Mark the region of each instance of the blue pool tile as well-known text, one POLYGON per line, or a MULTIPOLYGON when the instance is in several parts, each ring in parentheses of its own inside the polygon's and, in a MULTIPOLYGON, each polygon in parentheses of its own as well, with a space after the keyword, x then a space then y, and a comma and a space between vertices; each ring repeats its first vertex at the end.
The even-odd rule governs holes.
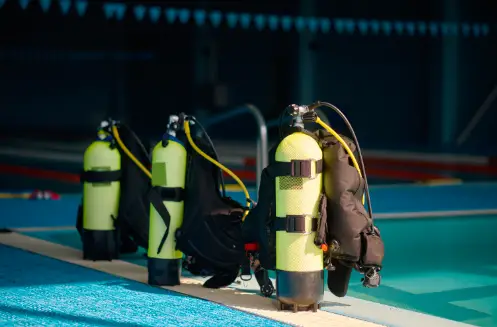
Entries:
POLYGON ((247 320, 253 326, 288 326, 288 325, 229 308, 225 306, 117 277, 107 274, 27 252, 21 250, 0 245, 0 257, 10 259, 0 267, 0 324, 18 326, 210 326, 247 326, 247 320))

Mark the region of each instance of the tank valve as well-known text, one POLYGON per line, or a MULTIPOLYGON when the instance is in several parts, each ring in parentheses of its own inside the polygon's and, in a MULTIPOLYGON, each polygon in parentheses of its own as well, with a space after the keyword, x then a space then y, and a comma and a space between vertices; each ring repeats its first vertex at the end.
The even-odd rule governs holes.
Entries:
POLYGON ((99 138, 100 138, 103 134, 105 139, 105 134, 109 134, 112 132, 111 129, 112 128, 111 124, 111 120, 109 119, 110 120, 105 120, 101 121, 99 126, 97 129, 97 134, 99 138))
POLYGON ((302 105, 292 104, 288 106, 286 110, 289 115, 293 117, 301 116, 309 112, 309 110, 308 106, 302 105))
POLYGON ((303 105, 291 104, 286 108, 286 112, 293 118, 293 126, 303 128, 304 126, 304 122, 303 115, 310 111, 309 110, 307 106, 303 105))
POLYGON ((176 136, 176 132, 179 128, 179 116, 175 115, 170 115, 169 117, 169 121, 167 127, 167 132, 169 135, 176 136))

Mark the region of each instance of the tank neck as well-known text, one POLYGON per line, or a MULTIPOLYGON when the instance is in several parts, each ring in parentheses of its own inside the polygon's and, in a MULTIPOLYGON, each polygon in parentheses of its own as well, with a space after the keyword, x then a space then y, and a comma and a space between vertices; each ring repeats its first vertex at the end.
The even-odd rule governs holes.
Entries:
POLYGON ((100 129, 97 131, 96 140, 96 141, 111 142, 112 142, 114 138, 113 137, 112 135, 100 129))
POLYGON ((163 140, 170 140, 178 143, 184 146, 184 145, 183 141, 178 138, 178 137, 167 132, 164 134, 163 135, 163 140))

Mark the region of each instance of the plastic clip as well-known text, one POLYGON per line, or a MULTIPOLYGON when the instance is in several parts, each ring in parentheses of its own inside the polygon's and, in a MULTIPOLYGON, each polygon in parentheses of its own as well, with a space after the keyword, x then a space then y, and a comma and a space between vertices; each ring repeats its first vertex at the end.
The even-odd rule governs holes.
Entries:
POLYGON ((380 286, 381 280, 381 276, 378 272, 378 268, 371 268, 364 273, 364 278, 361 279, 363 286, 367 288, 376 288, 380 286))

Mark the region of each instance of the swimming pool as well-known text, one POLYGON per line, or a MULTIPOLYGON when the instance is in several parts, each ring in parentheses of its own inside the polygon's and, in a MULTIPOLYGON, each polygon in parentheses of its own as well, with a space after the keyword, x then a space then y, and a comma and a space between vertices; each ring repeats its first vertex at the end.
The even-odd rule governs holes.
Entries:
MULTIPOLYGON (((462 216, 456 217, 409 219, 385 219, 377 220, 377 225, 381 229, 387 249, 384 265, 382 287, 375 289, 367 289, 361 286, 359 274, 354 274, 351 280, 349 296, 437 316, 484 327, 496 326, 497 313, 497 258, 494 254, 497 244, 494 234, 497 229, 497 216, 462 216)), ((24 232, 25 234, 52 242, 80 249, 81 245, 76 230, 24 232)), ((146 267, 146 259, 142 253, 126 255, 121 259, 146 267)))

